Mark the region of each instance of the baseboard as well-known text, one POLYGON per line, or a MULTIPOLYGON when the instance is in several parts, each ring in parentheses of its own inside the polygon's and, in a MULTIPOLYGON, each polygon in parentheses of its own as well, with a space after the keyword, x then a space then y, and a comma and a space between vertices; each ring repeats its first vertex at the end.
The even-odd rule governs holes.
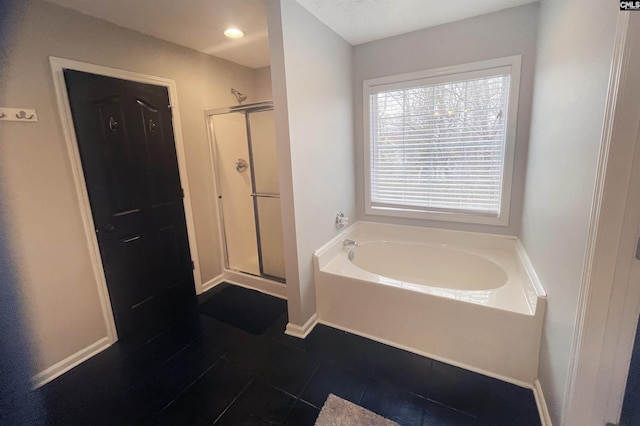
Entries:
POLYGON ((32 386, 34 390, 48 383, 95 355, 111 346, 112 344, 108 337, 105 337, 48 368, 32 377, 32 386))
POLYGON ((285 334, 295 337, 303 339, 307 337, 307 335, 311 332, 318 322, 318 316, 316 312, 303 326, 299 326, 291 323, 288 323, 286 327, 285 334))
POLYGON ((282 299, 287 299, 285 284, 264 278, 243 273, 227 270, 222 274, 223 281, 243 287, 256 290, 282 299))
POLYGON ((224 274, 221 274, 213 278, 202 284, 200 291, 198 294, 201 294, 207 291, 224 282, 224 274))
POLYGON ((550 415, 548 409, 540 383, 538 379, 535 379, 533 391, 539 414, 542 426, 552 426, 550 415))

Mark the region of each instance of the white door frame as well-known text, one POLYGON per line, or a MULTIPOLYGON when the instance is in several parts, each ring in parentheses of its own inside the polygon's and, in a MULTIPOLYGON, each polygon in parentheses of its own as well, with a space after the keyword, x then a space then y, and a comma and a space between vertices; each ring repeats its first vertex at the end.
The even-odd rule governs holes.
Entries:
POLYGON ((640 17, 632 13, 629 24, 624 69, 624 78, 621 88, 623 92, 616 113, 621 123, 618 127, 619 133, 613 137, 619 138, 621 144, 635 147, 635 153, 632 157, 631 172, 626 195, 626 205, 617 261, 602 350, 603 356, 598 374, 597 393, 604 396, 596 399, 602 405, 598 408, 604 413, 606 422, 617 424, 619 422, 640 311, 640 262, 635 259, 636 243, 640 235, 640 81, 638 77, 640 73, 640 17))
POLYGON ((181 127, 176 85, 174 80, 117 69, 55 57, 49 57, 53 76, 57 102, 69 159, 73 175, 75 189, 78 199, 78 208, 81 215, 85 235, 90 256, 108 336, 110 344, 116 342, 118 338, 103 267, 85 181, 65 82, 63 72, 64 68, 142 83, 167 87, 172 111, 174 135, 180 180, 184 191, 184 196, 183 200, 191 258, 194 263, 193 273, 196 293, 200 293, 202 284, 196 240, 195 228, 189 188, 185 153, 181 127))
POLYGON ((596 186, 582 281, 567 389, 564 397, 562 425, 572 425, 618 423, 640 307, 640 286, 630 284, 636 240, 640 223, 640 150, 635 150, 638 144, 640 115, 640 46, 640 16, 620 11, 615 44, 597 175, 596 186))

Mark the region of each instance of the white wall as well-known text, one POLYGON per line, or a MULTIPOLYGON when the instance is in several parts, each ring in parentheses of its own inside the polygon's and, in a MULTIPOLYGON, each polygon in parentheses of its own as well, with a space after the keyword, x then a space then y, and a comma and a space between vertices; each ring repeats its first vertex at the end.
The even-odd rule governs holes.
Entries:
POLYGON ((340 210, 353 218, 355 211, 353 152, 352 48, 349 44, 318 20, 295 1, 270 0, 267 6, 271 56, 271 67, 274 95, 279 156, 281 195, 285 243, 285 252, 290 323, 301 327, 315 312, 315 292, 312 267, 312 253, 338 233, 334 225, 335 215, 340 210))
POLYGON ((522 223, 521 239, 548 294, 548 303, 541 347, 539 377, 554 424, 561 424, 563 402, 571 360, 571 346, 576 324, 576 316, 594 188, 595 178, 612 57, 618 5, 610 2, 594 1, 553 0, 541 2, 537 58, 528 161, 522 223))
POLYGON ((2 59, 2 106, 38 109, 39 122, 35 124, 4 122, 0 124, 0 196, 6 209, 9 242, 16 264, 19 290, 25 301, 25 309, 34 345, 37 371, 42 371, 106 336, 106 328, 102 315, 74 186, 73 177, 60 122, 48 56, 55 56, 172 79, 176 80, 189 180, 203 283, 221 273, 219 241, 206 127, 203 113, 205 109, 235 104, 235 98, 229 92, 231 86, 252 96, 254 84, 253 70, 156 39, 40 1, 25 0, 21 2, 22 13, 13 18, 14 31, 4 47, 8 56, 2 59))
POLYGON ((535 59, 538 4, 532 3, 527 5, 368 43, 354 47, 354 73, 356 186, 358 219, 418 226, 425 226, 515 235, 519 233, 529 130, 535 59), (362 80, 502 57, 522 54, 522 68, 510 213, 509 226, 495 226, 426 220, 404 219, 367 215, 364 211, 364 196, 363 109, 362 80))

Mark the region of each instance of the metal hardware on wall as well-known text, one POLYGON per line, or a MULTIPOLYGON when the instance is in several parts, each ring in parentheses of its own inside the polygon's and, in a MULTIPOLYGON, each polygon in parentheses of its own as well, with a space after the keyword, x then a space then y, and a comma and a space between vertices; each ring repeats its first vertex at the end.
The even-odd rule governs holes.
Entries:
POLYGON ((272 198, 280 198, 280 195, 278 194, 259 193, 252 193, 251 196, 253 197, 272 198))
POLYGON ((344 227, 348 225, 349 221, 349 217, 345 216, 343 212, 338 212, 336 216, 335 223, 336 228, 339 230, 343 229, 344 227))
POLYGON ((117 130, 118 126, 118 122, 116 121, 114 117, 110 117, 108 123, 109 129, 113 132, 115 132, 117 130))
POLYGON ((35 109, 12 108, 4 107, 0 107, 0 121, 32 122, 38 122, 37 114, 35 109))
POLYGON ((236 160, 235 164, 235 168, 238 173, 244 173, 249 167, 247 161, 241 158, 240 158, 236 160))
POLYGON ((238 104, 240 104, 247 99, 247 95, 244 94, 233 88, 231 88, 231 93, 236 97, 238 104))

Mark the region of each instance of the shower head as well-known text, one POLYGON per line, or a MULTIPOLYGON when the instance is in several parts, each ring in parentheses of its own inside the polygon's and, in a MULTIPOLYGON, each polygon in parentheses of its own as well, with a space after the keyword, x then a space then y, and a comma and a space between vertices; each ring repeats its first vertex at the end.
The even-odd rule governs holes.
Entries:
POLYGON ((231 92, 236 98, 238 102, 238 104, 240 104, 247 99, 247 95, 244 94, 233 88, 231 88, 231 92))

